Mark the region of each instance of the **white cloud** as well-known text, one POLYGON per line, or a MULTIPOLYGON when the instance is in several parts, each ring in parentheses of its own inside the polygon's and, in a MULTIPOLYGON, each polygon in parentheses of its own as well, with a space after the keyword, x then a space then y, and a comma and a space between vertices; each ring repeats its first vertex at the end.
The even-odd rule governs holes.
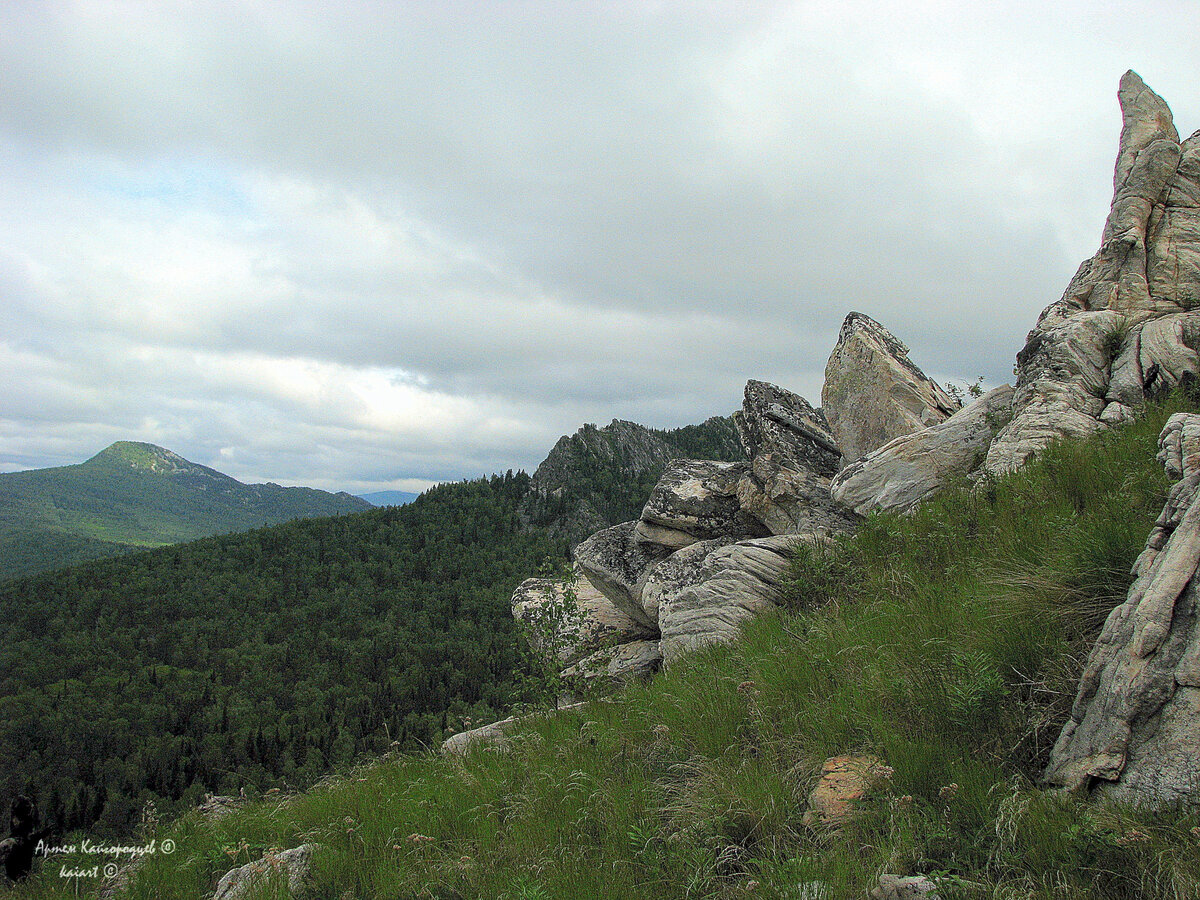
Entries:
POLYGON ((240 477, 365 490, 535 465, 560 433, 617 416, 669 427, 733 409, 747 377, 772 379, 817 400, 825 360, 845 312, 859 308, 891 326, 935 377, 1006 379, 1024 333, 1096 243, 1106 208, 1119 119, 1114 98, 1118 76, 1131 65, 1174 106, 1182 130, 1195 121, 1200 13, 1175 3, 1089 5, 908 3, 535 4, 162 4, 65 2, 0 8, 0 322, 0 371, 7 387, 0 469, 76 461, 118 438, 148 439, 240 477))

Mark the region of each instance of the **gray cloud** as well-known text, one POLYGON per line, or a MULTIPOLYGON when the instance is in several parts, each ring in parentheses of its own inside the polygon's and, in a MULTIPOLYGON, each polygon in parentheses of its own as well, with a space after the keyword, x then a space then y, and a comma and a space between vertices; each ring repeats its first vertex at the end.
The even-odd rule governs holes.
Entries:
POLYGON ((1173 104, 1183 131, 1195 117, 1197 11, 1174 3, 1062 7, 917 3, 900 10, 869 4, 357 4, 333 12, 327 4, 13 4, 0 9, 0 330, 0 370, 7 386, 0 469, 76 461, 119 437, 152 440, 240 477, 338 488, 414 484, 536 464, 558 434, 617 416, 669 427, 733 409, 747 377, 769 378, 817 399, 825 360, 845 312, 859 308, 891 326, 935 378, 1005 380, 1025 332, 1099 239, 1120 118, 1113 99, 1119 74, 1132 65, 1173 104))

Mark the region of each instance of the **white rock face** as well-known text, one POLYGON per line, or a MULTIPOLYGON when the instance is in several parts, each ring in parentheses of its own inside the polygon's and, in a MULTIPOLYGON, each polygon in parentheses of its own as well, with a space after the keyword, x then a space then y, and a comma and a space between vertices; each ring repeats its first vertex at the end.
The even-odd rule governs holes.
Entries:
POLYGON ((841 326, 838 341, 827 362, 822 398, 822 408, 831 432, 842 452, 842 466, 847 465, 877 449, 895 438, 941 422, 958 410, 961 404, 922 372, 908 357, 908 348, 882 325, 864 314, 851 311, 841 326))
POLYGON ((879 510, 908 510, 943 489, 954 480, 963 478, 979 468, 996 433, 1008 421, 1013 393, 1012 386, 1005 385, 994 389, 941 423, 897 438, 842 470, 833 480, 830 489, 834 499, 861 516, 879 510))
POLYGON ((1104 794, 1151 807, 1177 803, 1200 807, 1200 581, 1197 577, 1200 544, 1200 415, 1172 415, 1160 437, 1160 458, 1170 476, 1179 477, 1134 569, 1136 577, 1125 603, 1112 611, 1089 658, 1070 717, 1057 741, 1044 777, 1047 782, 1077 790, 1098 790, 1104 794))
POLYGON ((674 562, 680 569, 672 589, 664 590, 659 599, 662 659, 667 666, 692 650, 716 642, 732 642, 744 621, 776 605, 781 593, 781 578, 788 568, 796 545, 816 539, 813 535, 784 535, 734 543, 708 550, 698 545, 679 552, 690 556, 674 562))
POLYGON ((1168 106, 1130 71, 1122 79, 1119 94, 1123 126, 1114 179, 1114 194, 1099 251, 1081 266, 1061 299, 1046 309, 1018 357, 1018 379, 1013 401, 1013 419, 992 444, 983 471, 996 474, 1019 467, 1028 457, 1059 437, 1083 438, 1108 424, 1127 419, 1148 395, 1195 378, 1200 365, 1200 326, 1189 312, 1200 305, 1200 132, 1180 143, 1168 106))

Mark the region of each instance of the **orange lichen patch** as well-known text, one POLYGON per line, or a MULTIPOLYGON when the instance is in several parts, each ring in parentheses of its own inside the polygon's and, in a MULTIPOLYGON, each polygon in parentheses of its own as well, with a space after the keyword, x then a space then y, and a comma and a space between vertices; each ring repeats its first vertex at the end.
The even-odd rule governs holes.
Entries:
POLYGON ((804 819, 806 825, 838 826, 847 822, 853 815, 854 805, 864 797, 869 790, 892 775, 892 770, 876 757, 843 755, 829 758, 823 764, 821 777, 809 797, 809 807, 804 819))

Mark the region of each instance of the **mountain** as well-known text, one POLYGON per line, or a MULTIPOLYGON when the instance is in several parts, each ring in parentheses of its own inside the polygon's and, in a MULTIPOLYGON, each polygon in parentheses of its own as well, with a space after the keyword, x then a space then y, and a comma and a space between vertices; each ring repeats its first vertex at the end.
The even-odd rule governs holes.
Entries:
POLYGON ((416 499, 418 493, 390 490, 367 493, 368 494, 356 495, 375 507, 392 506, 402 506, 416 499))
POLYGON ((119 441, 81 464, 0 475, 0 578, 26 575, 126 552, 297 519, 361 511, 371 507, 368 502, 344 493, 335 494, 308 488, 287 488, 274 484, 244 484, 216 470, 190 462, 172 451, 146 443, 119 441))

